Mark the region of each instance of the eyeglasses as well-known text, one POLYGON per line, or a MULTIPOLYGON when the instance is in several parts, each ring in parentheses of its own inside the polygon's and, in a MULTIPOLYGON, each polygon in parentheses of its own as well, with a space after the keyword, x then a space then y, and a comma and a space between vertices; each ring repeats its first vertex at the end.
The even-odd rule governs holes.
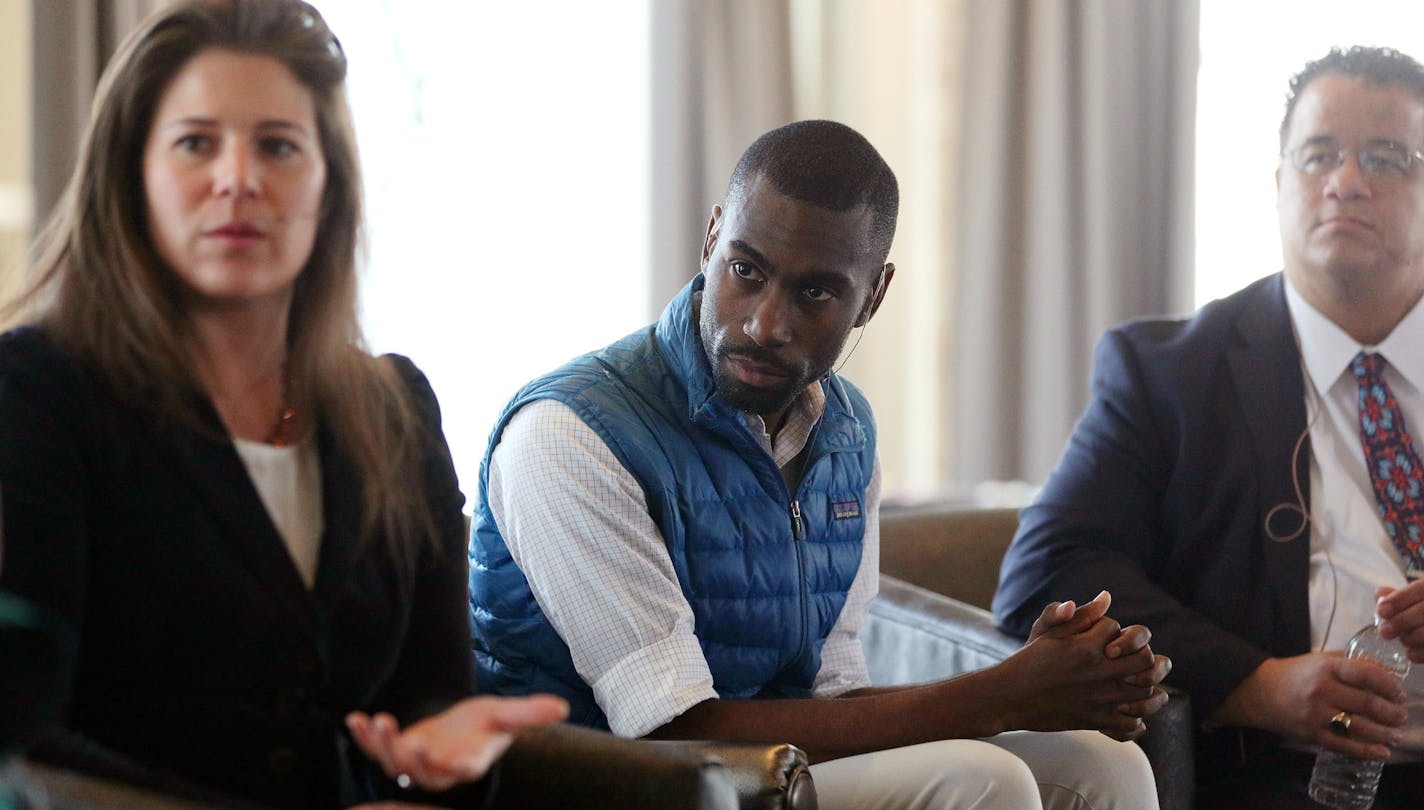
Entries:
POLYGON ((1424 153, 1390 141, 1379 140, 1369 142, 1357 149, 1346 149, 1333 139, 1321 138, 1312 140, 1283 154, 1298 171, 1310 176, 1322 176, 1330 173, 1342 166, 1348 154, 1355 154, 1361 171, 1370 178, 1380 180, 1402 180, 1411 176, 1415 163, 1424 162, 1424 153))

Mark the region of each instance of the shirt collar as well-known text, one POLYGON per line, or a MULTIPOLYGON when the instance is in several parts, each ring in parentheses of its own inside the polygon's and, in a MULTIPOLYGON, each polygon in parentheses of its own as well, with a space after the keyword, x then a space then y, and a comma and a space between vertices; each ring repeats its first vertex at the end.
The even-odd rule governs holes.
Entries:
POLYGON ((775 437, 768 435, 764 419, 758 414, 743 411, 743 417, 751 433, 779 467, 783 467, 797 457, 805 447, 813 430, 825 409, 826 395, 818 379, 808 385, 789 406, 781 429, 775 437))
POLYGON ((1424 306, 1417 302, 1402 320, 1376 348, 1416 391, 1424 389, 1424 352, 1420 348, 1424 343, 1424 306))
POLYGON ((1424 353, 1417 348, 1424 342, 1424 307, 1417 302, 1381 344, 1371 347, 1359 343, 1302 297, 1287 278, 1285 290, 1289 310, 1304 365, 1316 390, 1323 394, 1344 374, 1356 354, 1363 350, 1378 351, 1414 390, 1420 390, 1424 380, 1424 353))

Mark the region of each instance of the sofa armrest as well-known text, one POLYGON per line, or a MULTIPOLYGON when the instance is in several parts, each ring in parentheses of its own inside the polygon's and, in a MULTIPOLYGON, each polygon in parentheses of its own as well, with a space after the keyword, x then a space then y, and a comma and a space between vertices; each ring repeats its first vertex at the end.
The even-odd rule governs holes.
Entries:
POLYGON ((819 806, 807 755, 798 747, 788 744, 751 744, 708 741, 663 741, 655 744, 678 747, 712 757, 724 765, 736 789, 741 810, 814 810, 819 806))
MULTIPOLYGON (((873 685, 912 684, 938 680, 996 664, 1023 646, 1021 640, 997 630, 990 612, 887 575, 881 575, 879 595, 872 604, 861 639, 873 685)), ((1193 724, 1189 696, 1168 686, 1169 702, 1163 709, 1146 719, 1147 732, 1137 741, 1148 757, 1156 780, 1162 810, 1191 810, 1194 804, 1193 724)))
POLYGON ((630 740, 567 724, 521 733, 501 761, 495 808, 685 808, 701 810, 816 810, 816 797, 805 753, 790 745, 630 740))
POLYGON ((1195 806, 1195 756, 1194 723, 1189 695, 1171 686, 1163 686, 1169 697, 1168 703, 1155 714, 1145 720, 1147 732, 1136 741, 1146 754, 1152 767, 1157 785, 1161 810, 1192 810, 1195 806))
POLYGON ((571 725, 562 725, 521 733, 501 760, 494 808, 529 808, 536 810, 571 807, 608 808, 670 808, 730 810, 739 806, 735 787, 722 763, 693 751, 628 739, 571 725))
POLYGON ((872 683, 879 685, 911 684, 937 680, 997 664, 1022 646, 1020 640, 999 631, 987 611, 888 575, 881 575, 879 594, 871 605, 862 634, 862 642, 872 683))
POLYGON ((932 503, 913 507, 886 508, 881 511, 880 572, 982 608, 989 608, 997 583, 1000 564, 1017 528, 1018 512, 1013 509, 978 509, 952 503, 932 503))

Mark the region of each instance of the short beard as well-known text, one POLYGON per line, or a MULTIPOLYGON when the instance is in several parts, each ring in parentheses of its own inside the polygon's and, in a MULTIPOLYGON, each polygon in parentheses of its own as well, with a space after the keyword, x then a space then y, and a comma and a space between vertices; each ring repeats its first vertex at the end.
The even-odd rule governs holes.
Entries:
POLYGON ((786 408, 795 400, 809 384, 809 380, 792 379, 783 384, 770 388, 751 388, 723 369, 720 363, 713 367, 714 384, 718 397, 729 406, 739 411, 752 413, 763 416, 777 412, 786 408))

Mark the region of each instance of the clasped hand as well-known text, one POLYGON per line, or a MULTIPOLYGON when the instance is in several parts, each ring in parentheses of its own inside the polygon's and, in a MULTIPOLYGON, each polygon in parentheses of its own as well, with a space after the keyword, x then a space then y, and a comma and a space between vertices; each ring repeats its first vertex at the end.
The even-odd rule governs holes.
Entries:
POLYGON ((1025 646, 1003 663, 1012 682, 1024 691, 1014 699, 1024 715, 1016 727, 1044 731, 1092 728, 1118 740, 1131 740, 1146 732, 1143 719, 1160 709, 1168 698, 1158 685, 1172 668, 1169 657, 1154 654, 1149 645, 1151 633, 1144 625, 1123 628, 1106 614, 1112 598, 1105 590, 1090 602, 1079 607, 1070 601, 1049 603, 1035 623, 1025 646))

